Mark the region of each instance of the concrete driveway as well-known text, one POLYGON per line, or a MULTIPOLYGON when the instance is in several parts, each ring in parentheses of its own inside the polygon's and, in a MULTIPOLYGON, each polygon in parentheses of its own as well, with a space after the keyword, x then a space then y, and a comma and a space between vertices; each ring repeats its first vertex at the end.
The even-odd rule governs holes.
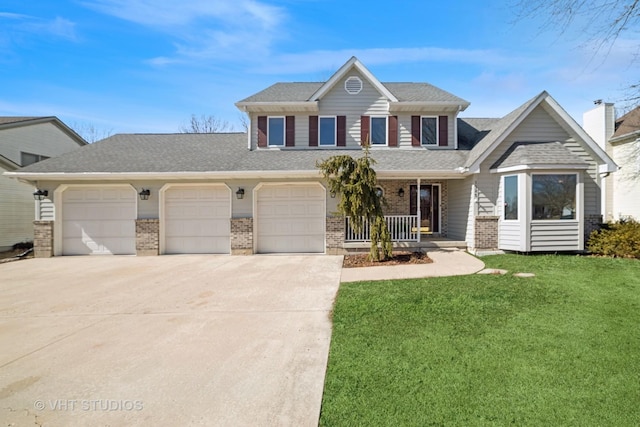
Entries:
POLYGON ((0 265, 0 418, 6 425, 253 425, 317 425, 331 333, 330 313, 340 280, 341 256, 254 256, 244 257, 191 255, 152 257, 66 257, 24 260, 0 265))

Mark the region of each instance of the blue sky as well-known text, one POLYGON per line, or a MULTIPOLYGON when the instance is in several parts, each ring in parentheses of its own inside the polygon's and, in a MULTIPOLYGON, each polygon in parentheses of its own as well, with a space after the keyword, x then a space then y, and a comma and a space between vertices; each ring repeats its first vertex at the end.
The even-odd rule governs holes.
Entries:
POLYGON ((176 132, 194 114, 212 115, 240 126, 240 113, 233 103, 279 81, 324 81, 354 54, 382 81, 426 81, 472 102, 463 117, 500 117, 545 89, 579 122, 595 98, 616 102, 624 98, 624 88, 638 79, 638 66, 630 60, 637 51, 638 41, 620 38, 610 50, 595 52, 594 41, 585 42, 578 32, 540 32, 541 23, 529 19, 516 21, 515 0, 416 1, 388 2, 375 1, 269 0, 3 0, 0 6, 0 115, 46 116, 55 115, 71 126, 92 126, 107 132, 176 132))

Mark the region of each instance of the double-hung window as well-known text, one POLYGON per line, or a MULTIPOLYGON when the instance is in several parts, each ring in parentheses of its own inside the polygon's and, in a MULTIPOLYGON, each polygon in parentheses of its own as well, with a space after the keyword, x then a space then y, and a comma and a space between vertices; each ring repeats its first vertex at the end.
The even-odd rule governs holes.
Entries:
POLYGON ((318 140, 320 146, 336 146, 336 117, 320 117, 319 120, 318 133, 319 131, 318 140))
POLYGON ((285 146, 285 117, 268 117, 268 128, 267 132, 268 140, 268 146, 285 146))
POLYGON ((421 145, 438 145, 438 117, 421 117, 421 145))
POLYGON ((383 117, 371 117, 371 124, 370 128, 371 136, 371 141, 370 141, 372 145, 387 145, 387 116, 383 117))

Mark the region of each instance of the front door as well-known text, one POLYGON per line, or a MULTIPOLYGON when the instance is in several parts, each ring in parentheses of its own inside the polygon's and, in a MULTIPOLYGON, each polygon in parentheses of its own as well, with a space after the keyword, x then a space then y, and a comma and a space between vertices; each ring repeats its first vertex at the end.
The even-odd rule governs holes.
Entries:
MULTIPOLYGON (((420 191, 419 195, 420 199, 420 208, 421 212, 420 219, 421 233, 439 233, 439 201, 440 197, 439 193, 440 187, 437 185, 426 184, 420 186, 420 191)), ((418 196, 417 185, 410 185, 410 215, 417 215, 418 201, 418 196)))

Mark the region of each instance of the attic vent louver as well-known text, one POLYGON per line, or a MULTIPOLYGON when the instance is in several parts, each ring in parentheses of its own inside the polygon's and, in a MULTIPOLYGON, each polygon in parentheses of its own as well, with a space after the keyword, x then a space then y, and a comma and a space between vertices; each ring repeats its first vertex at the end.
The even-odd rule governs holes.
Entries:
POLYGON ((363 87, 363 85, 362 81, 359 77, 355 76, 350 76, 345 82, 345 88, 346 92, 352 95, 354 95, 360 93, 363 87))

